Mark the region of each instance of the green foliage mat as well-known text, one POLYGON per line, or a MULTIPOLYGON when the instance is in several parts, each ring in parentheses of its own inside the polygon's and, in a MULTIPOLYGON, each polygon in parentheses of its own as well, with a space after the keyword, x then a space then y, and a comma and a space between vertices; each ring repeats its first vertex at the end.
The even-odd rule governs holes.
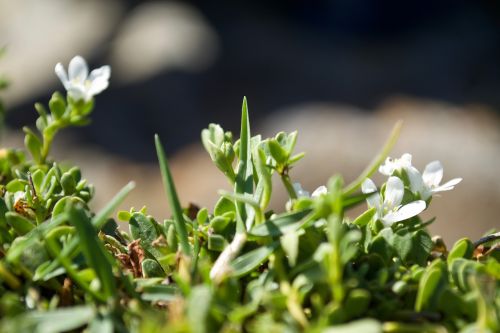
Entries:
MULTIPOLYGON (((352 184, 344 185, 342 176, 335 176, 311 195, 291 180, 290 169, 305 155, 293 153, 298 133, 280 133, 269 139, 251 135, 247 101, 243 101, 240 138, 235 141, 232 134, 214 123, 202 132, 202 142, 214 164, 226 176, 234 191, 220 193, 220 198, 213 209, 181 206, 160 139, 156 136, 155 143, 171 217, 161 222, 148 215, 146 209, 119 212, 117 218, 129 223, 130 233, 119 231, 112 214, 135 185, 128 183, 101 212, 93 213, 87 205, 95 190, 83 177, 78 167, 63 166, 50 159, 50 147, 57 132, 62 128, 88 124, 96 92, 91 90, 75 95, 72 81, 63 81, 69 95, 53 94, 48 109, 39 104, 35 105, 39 116, 36 130, 24 127, 26 152, 13 149, 0 150, 0 332, 7 332, 267 332, 499 332, 500 304, 499 234, 493 231, 475 243, 464 237, 448 249, 439 237, 431 238, 425 227, 434 221, 422 221, 417 214, 430 205, 433 193, 451 189, 460 179, 439 185, 442 174, 439 163, 431 162, 422 175, 408 163, 408 155, 398 160, 386 159, 399 133, 400 124, 396 125, 385 146, 366 169, 352 184), (290 196, 281 213, 267 209, 273 193, 272 177, 278 177, 290 196), (345 216, 346 211, 367 201, 368 209, 353 221, 345 216), (378 170, 390 177, 379 189, 367 178, 378 170)), ((83 78, 83 90, 94 85, 91 76, 83 78)))

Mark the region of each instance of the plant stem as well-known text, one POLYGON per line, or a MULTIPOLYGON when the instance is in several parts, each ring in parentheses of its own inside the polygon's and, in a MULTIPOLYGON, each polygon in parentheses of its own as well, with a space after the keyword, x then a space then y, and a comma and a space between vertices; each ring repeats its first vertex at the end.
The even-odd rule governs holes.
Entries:
POLYGON ((477 247, 482 244, 498 239, 500 239, 500 232, 496 232, 498 233, 491 234, 484 237, 475 242, 474 243, 474 247, 477 247))
POLYGON ((50 151, 50 150, 54 137, 53 135, 49 136, 47 135, 43 135, 43 145, 40 159, 40 163, 41 165, 45 164, 47 158, 50 151))
POLYGON ((230 263, 243 247, 246 242, 247 238, 246 233, 237 233, 232 241, 224 250, 219 256, 213 266, 210 272, 210 278, 217 283, 221 282, 225 275, 230 272, 230 263))
POLYGON ((291 182, 291 180, 288 174, 289 173, 284 172, 282 173, 280 173, 281 179, 291 199, 297 199, 297 195, 293 186, 291 182))

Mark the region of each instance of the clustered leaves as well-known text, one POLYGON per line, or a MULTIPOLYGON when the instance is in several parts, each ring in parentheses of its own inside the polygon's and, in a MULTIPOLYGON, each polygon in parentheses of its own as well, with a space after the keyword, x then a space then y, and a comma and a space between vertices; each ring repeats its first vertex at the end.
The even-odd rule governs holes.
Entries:
POLYGON ((87 205, 93 194, 93 187, 84 180, 78 167, 61 166, 49 159, 48 154, 54 134, 64 127, 85 124, 93 107, 93 96, 77 98, 69 92, 66 98, 56 92, 49 104, 50 114, 38 106, 37 134, 25 129, 30 160, 23 151, 4 149, 0 156, 0 331, 13 332, 214 332, 499 332, 500 287, 499 234, 492 233, 475 243, 465 237, 448 249, 440 237, 431 238, 425 227, 434 221, 424 221, 417 215, 430 205, 433 191, 451 189, 459 180, 438 187, 443 171, 434 163, 421 175, 406 157, 396 161, 386 158, 399 132, 399 123, 380 153, 354 183, 345 186, 341 176, 334 176, 311 196, 291 179, 291 169, 304 155, 294 153, 297 133, 279 133, 271 139, 251 135, 247 101, 243 101, 240 139, 215 124, 202 131, 202 142, 214 164, 226 177, 234 191, 222 191, 214 207, 181 206, 159 136, 154 138, 171 217, 163 220, 148 215, 146 208, 119 212, 116 218, 128 223, 129 233, 120 230, 115 219, 109 217, 134 185, 128 183, 101 212, 93 213, 87 205), (289 196, 280 213, 269 209, 274 177, 279 177, 289 196), (378 188, 368 179, 378 169, 390 178, 378 188), (368 209, 354 219, 348 217, 348 210, 366 201, 368 209))

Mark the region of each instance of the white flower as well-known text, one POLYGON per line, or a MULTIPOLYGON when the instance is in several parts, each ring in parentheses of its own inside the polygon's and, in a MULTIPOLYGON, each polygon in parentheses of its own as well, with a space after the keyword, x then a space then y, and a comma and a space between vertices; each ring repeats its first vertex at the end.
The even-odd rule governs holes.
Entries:
POLYGON ((370 179, 366 179, 362 185, 362 192, 366 194, 374 193, 366 199, 369 207, 375 207, 377 211, 375 218, 380 219, 385 226, 389 226, 396 222, 405 220, 415 216, 422 212, 426 207, 425 201, 420 200, 409 203, 405 205, 401 205, 404 194, 404 183, 397 177, 389 177, 385 187, 384 199, 377 191, 376 184, 370 179))
POLYGON ((398 159, 387 158, 384 164, 379 167, 379 172, 390 177, 396 171, 405 171, 406 174, 410 182, 410 188, 413 193, 419 194, 422 199, 425 200, 429 199, 433 194, 438 192, 452 190, 454 186, 461 182, 462 178, 456 178, 449 181, 442 185, 439 185, 443 176, 443 167, 439 161, 435 161, 431 162, 425 167, 423 175, 411 164, 412 157, 411 154, 405 153, 398 159))
MULTIPOLYGON (((317 189, 313 191, 312 195, 307 191, 302 188, 301 184, 297 182, 293 184, 293 187, 297 196, 297 198, 314 198, 318 197, 327 193, 327 189, 326 186, 321 186, 317 188, 317 189)), ((292 208, 292 200, 287 200, 285 207, 289 212, 292 208)))
POLYGON ((312 194, 311 197, 314 198, 318 197, 322 195, 327 194, 328 190, 327 190, 326 186, 322 185, 315 189, 312 194))
POLYGON ((313 191, 312 195, 307 191, 303 189, 300 183, 294 183, 293 186, 298 198, 302 197, 313 198, 319 197, 319 196, 327 193, 327 189, 324 185, 319 187, 314 191, 313 191))
POLYGON ((70 61, 67 74, 61 62, 55 66, 55 72, 63 84, 69 95, 75 100, 80 100, 89 101, 93 96, 98 94, 108 87, 111 70, 110 66, 103 66, 97 69, 92 70, 89 75, 88 67, 86 61, 80 56, 76 56, 70 61))
POLYGON ((412 192, 419 193, 422 199, 426 200, 431 197, 434 193, 452 190, 454 186, 461 182, 463 178, 455 178, 441 185, 440 184, 443 177, 443 169, 442 164, 438 161, 431 162, 425 167, 423 175, 420 175, 417 169, 411 167, 407 172, 410 182, 412 192))
POLYGON ((384 164, 379 167, 379 172, 384 175, 389 176, 393 176, 391 175, 395 172, 393 171, 405 170, 413 166, 411 165, 412 155, 408 153, 406 153, 401 156, 401 158, 392 159, 389 157, 387 157, 384 164))

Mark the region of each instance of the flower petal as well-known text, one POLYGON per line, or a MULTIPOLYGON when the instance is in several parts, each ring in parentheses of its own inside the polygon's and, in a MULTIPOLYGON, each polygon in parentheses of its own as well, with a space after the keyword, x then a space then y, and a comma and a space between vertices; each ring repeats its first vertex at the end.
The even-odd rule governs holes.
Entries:
POLYGON ((410 182, 410 187, 412 192, 416 193, 420 193, 424 191, 425 190, 425 186, 422 175, 420 173, 415 167, 411 167, 406 170, 405 171, 407 175, 410 182))
POLYGON ((384 203, 388 209, 392 209, 400 205, 403 198, 404 192, 404 186, 402 181, 398 177, 389 177, 388 182, 387 180, 384 196, 384 203))
POLYGON ((367 202, 370 207, 375 207, 379 209, 381 208, 381 200, 380 193, 377 192, 377 188, 375 184, 371 179, 367 178, 362 184, 362 193, 366 194, 373 193, 373 195, 367 197, 367 202))
POLYGON ((298 183, 294 183, 293 186, 294 189, 298 198, 303 197, 310 197, 310 196, 309 192, 304 190, 301 185, 301 184, 297 182, 298 183))
POLYGON ((108 87, 109 83, 108 79, 107 79, 103 77, 99 77, 92 81, 92 82, 89 89, 88 90, 88 94, 91 96, 97 95, 108 87))
POLYGON ((67 88, 68 95, 76 101, 84 99, 85 100, 87 100, 87 93, 83 86, 79 85, 70 85, 68 89, 67 88))
POLYGON ((425 184, 429 187, 437 187, 441 181, 443 176, 443 169, 442 164, 438 161, 435 161, 431 162, 426 166, 422 177, 425 184))
POLYGON ((382 218, 382 222, 387 226, 397 222, 405 220, 415 216, 421 213, 426 207, 426 203, 422 200, 418 200, 402 206, 397 211, 389 213, 382 218))
POLYGON ((380 165, 378 171, 382 174, 387 176, 391 176, 395 169, 395 164, 390 157, 387 157, 384 163, 385 164, 380 165))
POLYGON ((59 64, 56 64, 55 69, 54 68, 55 73, 58 77, 62 83, 65 89, 68 89, 69 87, 69 82, 68 77, 66 71, 61 63, 57 63, 59 64))
POLYGON ((379 172, 384 175, 389 176, 390 176, 397 170, 406 169, 411 167, 412 155, 408 153, 404 153, 400 158, 392 159, 388 157, 387 159, 386 157, 385 163, 379 167, 379 172))
POLYGON ((411 166, 412 159, 412 155, 408 153, 406 153, 402 155, 400 159, 400 164, 401 166, 406 168, 411 166))
POLYGON ((447 191, 454 189, 454 186, 461 182, 462 180, 462 178, 455 178, 439 186, 432 189, 432 192, 436 192, 447 191))
POLYGON ((88 75, 88 67, 86 61, 80 56, 75 56, 70 62, 69 66, 68 71, 69 80, 71 81, 82 82, 86 80, 88 75))
POLYGON ((314 190, 311 196, 312 198, 319 197, 321 195, 327 194, 327 190, 326 186, 323 185, 314 190))
POLYGON ((362 188, 362 193, 367 194, 377 192, 377 188, 374 182, 369 178, 368 178, 362 183, 361 190, 362 188))
POLYGON ((107 65, 96 69, 92 70, 89 76, 88 75, 88 80, 92 82, 97 79, 102 79, 109 80, 111 72, 111 67, 108 65, 107 65))

